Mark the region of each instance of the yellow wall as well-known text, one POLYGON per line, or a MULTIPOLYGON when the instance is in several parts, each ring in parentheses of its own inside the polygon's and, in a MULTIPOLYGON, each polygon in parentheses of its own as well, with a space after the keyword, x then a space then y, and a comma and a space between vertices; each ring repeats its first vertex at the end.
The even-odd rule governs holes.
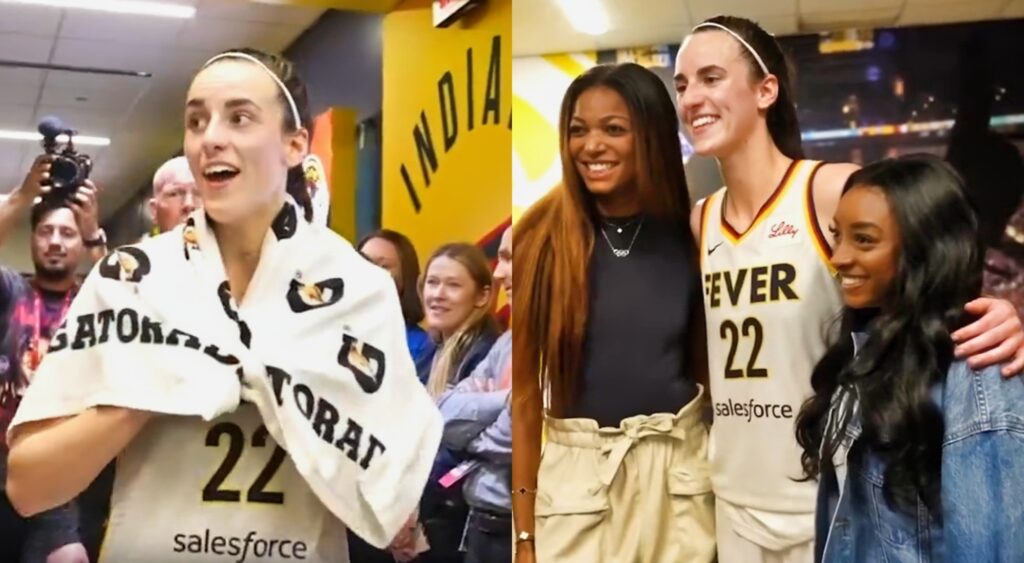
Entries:
POLYGON ((562 99, 572 80, 596 64, 596 52, 573 54, 560 54, 517 58, 513 60, 513 102, 516 115, 516 124, 513 131, 513 187, 512 211, 514 219, 561 181, 561 169, 558 144, 558 118, 562 99))
MULTIPOLYGON (((514 108, 516 123, 513 133, 513 219, 518 219, 519 215, 561 181, 561 168, 558 145, 558 119, 563 96, 573 79, 597 64, 599 53, 586 52, 514 58, 512 62, 514 108)), ((602 61, 633 62, 658 72, 666 82, 667 93, 674 96, 670 80, 673 57, 667 45, 654 47, 623 49, 603 53, 602 61)), ((712 183, 708 190, 717 189, 719 183, 712 183)))
POLYGON ((330 171, 330 228, 350 241, 356 241, 356 219, 357 143, 356 133, 357 123, 357 112, 352 108, 335 108, 331 109, 331 156, 330 171))
POLYGON ((430 3, 425 0, 408 0, 384 17, 383 30, 382 226, 405 233, 413 242, 423 262, 438 245, 453 241, 478 242, 509 219, 511 196, 511 0, 487 0, 448 28, 433 28, 430 3))

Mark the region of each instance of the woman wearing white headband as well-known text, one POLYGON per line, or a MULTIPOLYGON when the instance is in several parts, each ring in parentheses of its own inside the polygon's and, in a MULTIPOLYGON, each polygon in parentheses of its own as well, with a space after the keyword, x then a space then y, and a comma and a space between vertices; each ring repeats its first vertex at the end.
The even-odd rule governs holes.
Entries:
MULTIPOLYGON (((690 224, 698 241, 703 276, 711 393, 715 418, 711 433, 712 480, 716 501, 719 560, 725 563, 812 562, 816 484, 801 481, 800 449, 794 437, 794 420, 803 402, 811 395, 810 374, 826 348, 829 324, 842 306, 830 260, 832 240, 826 236, 845 181, 857 167, 848 163, 826 164, 805 160, 786 60, 777 41, 755 23, 740 17, 718 16, 695 27, 678 52, 675 76, 678 112, 696 153, 717 158, 726 186, 696 204, 690 224)), ((1017 373, 1024 364, 1020 324, 1009 303, 982 298, 966 305, 969 312, 986 316, 953 336, 960 343, 957 352, 979 366, 1014 359, 1005 373, 1017 373)), ((863 283, 858 278, 843 278, 844 287, 863 283)))
POLYGON ((378 547, 385 547, 415 507, 440 438, 440 416, 417 378, 405 344, 404 322, 390 276, 361 258, 345 240, 314 223, 302 166, 309 147, 311 123, 305 87, 287 59, 251 50, 223 53, 209 60, 192 80, 185 108, 184 150, 205 204, 180 227, 133 247, 122 247, 90 274, 86 301, 72 304, 71 317, 82 323, 94 303, 117 312, 116 328, 98 321, 91 340, 83 324, 67 326, 65 338, 73 343, 47 356, 53 367, 39 377, 12 426, 8 492, 20 512, 33 513, 74 496, 111 460, 117 458, 117 473, 101 561, 283 561, 347 562, 346 526, 378 547), (117 311, 117 298, 132 304, 117 311), (98 392, 87 381, 104 382, 98 392), (65 356, 73 362, 56 371, 65 356), (387 413, 379 422, 372 409, 387 413), (141 345, 133 336, 141 325, 141 345), (403 412, 395 415, 382 402, 403 412))

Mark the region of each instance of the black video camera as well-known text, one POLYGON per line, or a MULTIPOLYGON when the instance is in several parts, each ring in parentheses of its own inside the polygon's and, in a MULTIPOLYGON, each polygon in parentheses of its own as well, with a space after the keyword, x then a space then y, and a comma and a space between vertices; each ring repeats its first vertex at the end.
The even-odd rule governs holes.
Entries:
POLYGON ((79 186, 83 185, 88 178, 92 168, 92 162, 89 156, 78 152, 75 148, 73 141, 73 137, 77 132, 67 127, 57 117, 46 117, 39 123, 38 130, 43 137, 42 144, 45 153, 52 156, 50 172, 50 182, 51 190, 48 197, 60 200, 68 200, 72 198, 79 186), (62 149, 58 147, 57 137, 67 135, 67 142, 62 149))

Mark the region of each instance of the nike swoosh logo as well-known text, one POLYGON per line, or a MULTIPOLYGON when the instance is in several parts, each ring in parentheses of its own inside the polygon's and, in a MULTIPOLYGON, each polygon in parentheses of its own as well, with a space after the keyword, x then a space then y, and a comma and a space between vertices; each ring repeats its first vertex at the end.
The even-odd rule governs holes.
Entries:
POLYGON ((724 243, 724 241, 720 241, 719 243, 714 246, 709 248, 707 252, 708 257, 709 256, 719 247, 724 243))

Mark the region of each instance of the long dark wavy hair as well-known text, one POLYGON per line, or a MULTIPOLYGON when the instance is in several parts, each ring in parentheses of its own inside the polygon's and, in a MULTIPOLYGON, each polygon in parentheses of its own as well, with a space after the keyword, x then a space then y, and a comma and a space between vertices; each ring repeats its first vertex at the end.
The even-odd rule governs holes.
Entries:
POLYGON ((981 256, 976 218, 965 196, 961 179, 947 163, 932 155, 911 155, 872 164, 852 174, 842 193, 863 185, 882 190, 899 229, 899 257, 893 283, 877 314, 866 323, 867 338, 855 357, 850 332, 865 312, 844 308, 840 337, 814 369, 811 380, 814 394, 803 406, 796 423, 797 440, 803 449, 802 464, 806 478, 816 478, 821 470, 832 467, 832 458, 845 432, 845 422, 825 433, 833 393, 844 386, 858 396, 863 435, 851 453, 851 464, 867 451, 880 455, 885 463, 883 494, 891 506, 912 514, 920 498, 934 515, 939 512, 941 445, 944 430, 942 413, 930 398, 929 389, 944 378, 954 356, 950 333, 967 322, 962 309, 965 303, 979 294, 981 286, 981 256))
MULTIPOLYGON (((722 25, 742 38, 758 53, 770 73, 777 78, 779 86, 777 98, 766 114, 767 127, 772 139, 779 150, 786 156, 794 160, 799 160, 804 158, 800 129, 797 116, 792 78, 793 73, 792 66, 775 38, 753 21, 742 17, 720 15, 701 22, 722 25)), ((766 77, 752 54, 741 44, 736 42, 741 54, 748 65, 753 79, 759 81, 766 77)), ((694 33, 723 32, 713 26, 698 28, 694 33)))

